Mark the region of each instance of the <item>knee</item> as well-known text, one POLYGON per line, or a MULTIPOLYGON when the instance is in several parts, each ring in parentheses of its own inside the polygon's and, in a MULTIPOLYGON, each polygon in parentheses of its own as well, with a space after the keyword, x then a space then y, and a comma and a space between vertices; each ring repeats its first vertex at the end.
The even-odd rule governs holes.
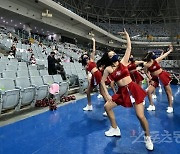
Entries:
POLYGON ((167 94, 170 94, 171 93, 171 89, 169 87, 165 87, 165 90, 167 94))
POLYGON ((110 110, 110 107, 108 101, 107 101, 104 106, 104 107, 106 111, 110 110))
POLYGON ((90 93, 89 89, 86 89, 85 93, 87 94, 91 94, 90 93))
POLYGON ((151 95, 153 93, 149 90, 145 91, 147 92, 147 95, 151 95))
POLYGON ((145 119, 145 115, 143 114, 136 114, 137 118, 142 121, 145 119))

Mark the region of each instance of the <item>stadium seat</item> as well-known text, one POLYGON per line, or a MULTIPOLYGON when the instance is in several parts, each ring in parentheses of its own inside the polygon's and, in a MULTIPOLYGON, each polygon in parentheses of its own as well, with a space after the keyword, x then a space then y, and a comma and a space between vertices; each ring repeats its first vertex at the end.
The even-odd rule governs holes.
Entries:
POLYGON ((16 71, 11 71, 13 70, 9 71, 5 71, 7 70, 3 71, 2 76, 4 78, 10 78, 15 79, 16 77, 16 71))
POLYGON ((1 98, 0 103, 0 115, 3 110, 11 109, 15 108, 15 110, 16 110, 20 109, 18 107, 20 96, 20 90, 15 88, 15 84, 13 79, 6 78, 6 79, 1 78, 0 81, 0 94, 1 98))
POLYGON ((44 84, 42 79, 41 76, 30 76, 31 85, 35 87, 36 87, 36 100, 41 100, 47 97, 48 95, 48 85, 46 85, 44 84))
POLYGON ((69 88, 69 86, 68 82, 62 80, 62 79, 61 75, 57 74, 58 75, 53 75, 54 82, 58 84, 59 84, 60 88, 60 97, 64 96, 65 95, 66 96, 68 92, 69 88))
POLYGON ((20 90, 20 105, 22 106, 31 104, 33 107, 35 104, 35 93, 36 95, 35 87, 33 87, 31 86, 29 78, 25 77, 17 77, 15 81, 16 85, 20 90))
POLYGON ((25 77, 29 78, 29 74, 28 70, 18 70, 17 73, 17 77, 25 77))

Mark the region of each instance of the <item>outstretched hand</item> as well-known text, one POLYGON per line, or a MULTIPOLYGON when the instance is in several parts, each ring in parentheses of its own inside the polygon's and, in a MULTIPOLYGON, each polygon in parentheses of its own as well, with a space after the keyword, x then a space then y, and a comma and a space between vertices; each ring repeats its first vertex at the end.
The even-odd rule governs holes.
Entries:
POLYGON ((169 51, 173 52, 171 51, 173 51, 173 46, 171 45, 173 44, 169 45, 169 51))
POLYGON ((124 32, 118 32, 118 34, 124 35, 128 35, 128 34, 125 28, 124 27, 124 32))
POLYGON ((95 42, 95 38, 92 38, 92 41, 95 42))

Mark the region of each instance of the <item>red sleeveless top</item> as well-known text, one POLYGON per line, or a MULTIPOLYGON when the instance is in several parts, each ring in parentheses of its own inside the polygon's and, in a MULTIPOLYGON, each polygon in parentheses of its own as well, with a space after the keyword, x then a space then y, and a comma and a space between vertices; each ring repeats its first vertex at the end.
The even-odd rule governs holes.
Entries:
POLYGON ((130 74, 127 66, 122 65, 124 64, 119 63, 119 66, 109 75, 111 79, 115 81, 116 82, 128 76, 130 76, 130 74))
POLYGON ((158 64, 156 60, 154 60, 153 63, 148 69, 149 72, 154 72, 160 69, 161 68, 159 64, 158 64))
POLYGON ((132 62, 127 66, 129 71, 136 70, 136 66, 134 62, 132 62))
POLYGON ((89 62, 86 69, 87 69, 87 71, 91 72, 92 69, 96 67, 97 67, 95 62, 89 62))

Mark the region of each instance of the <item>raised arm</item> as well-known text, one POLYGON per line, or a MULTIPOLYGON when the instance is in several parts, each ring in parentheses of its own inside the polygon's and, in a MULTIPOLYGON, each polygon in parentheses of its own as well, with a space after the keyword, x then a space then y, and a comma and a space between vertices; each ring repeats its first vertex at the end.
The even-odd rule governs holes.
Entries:
POLYGON ((144 63, 144 61, 135 61, 135 65, 138 65, 144 63))
POLYGON ((171 45, 170 44, 168 52, 165 53, 160 56, 161 57, 156 58, 156 60, 157 62, 161 62, 162 60, 163 59, 169 55, 173 50, 173 46, 171 45))
POLYGON ((125 52, 124 56, 121 61, 121 63, 125 64, 123 65, 128 65, 129 58, 131 53, 131 41, 129 35, 125 29, 124 28, 124 32, 119 32, 119 34, 124 34, 126 38, 127 42, 126 52, 125 52))
POLYGON ((161 56, 164 54, 164 50, 160 49, 161 53, 160 57, 161 56))
POLYGON ((90 57, 92 61, 93 60, 94 62, 95 58, 95 50, 96 52, 95 45, 95 40, 96 39, 92 38, 93 44, 93 50, 90 56, 92 57, 90 57))

